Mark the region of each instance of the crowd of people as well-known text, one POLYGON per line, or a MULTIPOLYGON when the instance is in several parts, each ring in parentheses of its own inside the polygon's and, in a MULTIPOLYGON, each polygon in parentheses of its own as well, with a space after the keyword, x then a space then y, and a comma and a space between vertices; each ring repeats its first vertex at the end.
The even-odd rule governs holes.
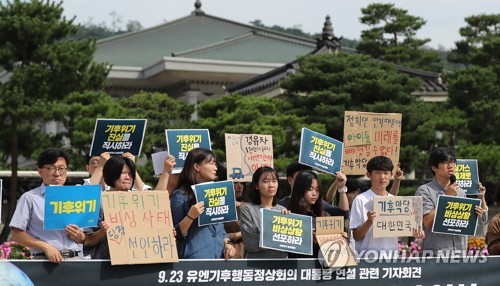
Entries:
MULTIPOLYGON (((198 202, 190 186, 217 180, 216 156, 211 150, 196 148, 188 152, 182 172, 173 180, 172 171, 175 166, 175 159, 171 154, 165 159, 162 173, 154 190, 169 192, 178 255, 180 259, 289 258, 317 258, 320 248, 315 238, 312 256, 264 248, 259 245, 262 224, 261 209, 268 209, 278 211, 285 215, 293 213, 312 217, 313 225, 316 218, 327 216, 343 216, 347 222, 344 236, 358 254, 364 250, 385 251, 398 251, 398 241, 396 237, 373 238, 373 223, 378 214, 373 209, 373 198, 379 196, 397 196, 404 172, 387 157, 375 156, 367 162, 366 175, 370 181, 370 188, 364 192, 354 184, 349 184, 346 175, 339 171, 323 197, 323 188, 318 174, 310 167, 294 162, 287 167, 286 174, 291 193, 279 199, 279 176, 276 170, 268 166, 260 167, 255 171, 249 184, 234 182, 238 221, 198 226, 197 219, 206 210, 203 201, 198 202), (387 190, 392 181, 391 190, 387 190)), ((98 226, 83 229, 76 225, 69 225, 63 230, 47 230, 43 229, 45 197, 45 187, 51 185, 65 185, 70 160, 63 150, 50 147, 38 156, 38 171, 43 184, 21 196, 10 224, 13 240, 30 248, 34 259, 42 259, 57 263, 65 259, 110 259, 106 235, 109 226, 100 210, 98 226)), ((439 147, 432 151, 429 157, 429 167, 435 179, 419 187, 414 195, 423 197, 423 229, 414 229, 413 236, 423 240, 422 249, 435 252, 451 250, 466 251, 466 236, 431 232, 437 205, 437 198, 443 195, 465 197, 465 193, 450 178, 455 172, 456 156, 449 148, 439 147)), ((144 191, 151 188, 142 181, 135 167, 135 157, 129 153, 117 156, 104 153, 99 156, 89 157, 87 167, 90 177, 81 184, 100 184, 103 192, 117 192, 144 191)), ((492 255, 500 253, 500 217, 494 217, 489 227, 486 238, 492 255)), ((480 225, 488 222, 488 209, 485 199, 486 188, 480 184, 479 197, 481 204, 475 208, 480 225)))

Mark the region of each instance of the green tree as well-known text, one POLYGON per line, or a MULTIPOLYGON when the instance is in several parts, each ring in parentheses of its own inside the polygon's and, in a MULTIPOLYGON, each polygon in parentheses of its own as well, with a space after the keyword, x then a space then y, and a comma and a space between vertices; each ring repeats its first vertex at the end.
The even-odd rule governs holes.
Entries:
MULTIPOLYGON (((409 170, 418 170, 425 169, 426 152, 436 144, 435 134, 436 130, 443 130, 446 135, 446 139, 451 138, 456 130, 462 128, 458 123, 454 125, 450 124, 448 120, 433 119, 436 114, 443 114, 438 105, 419 101, 411 93, 417 89, 421 83, 419 79, 411 78, 405 74, 397 72, 392 64, 373 60, 365 55, 337 54, 339 55, 311 55, 300 58, 299 63, 300 69, 285 80, 281 84, 290 96, 292 107, 289 112, 305 118, 307 124, 322 124, 326 126, 326 135, 343 141, 343 119, 345 110, 370 112, 391 113, 403 113, 403 123, 401 139, 401 153, 400 160, 404 169, 409 170)), ((454 110, 449 117, 454 118, 454 110)))
POLYGON ((460 29, 460 33, 463 39, 457 42, 455 47, 450 55, 450 59, 465 64, 466 68, 452 74, 448 74, 446 78, 449 83, 449 105, 461 109, 466 113, 469 141, 475 144, 500 144, 500 136, 495 124, 500 118, 500 28, 500 14, 473 16, 466 18, 467 26, 460 29))
POLYGON ((480 177, 483 183, 488 182, 498 185, 500 181, 498 175, 499 167, 497 162, 500 155, 499 145, 500 137, 496 123, 500 120, 500 28, 500 14, 484 14, 467 17, 464 21, 468 24, 460 29, 461 40, 456 42, 456 46, 449 56, 450 61, 465 65, 465 68, 446 75, 446 79, 449 84, 449 95, 448 106, 457 108, 464 112, 465 127, 462 132, 466 140, 465 144, 458 144, 457 154, 464 158, 478 158, 480 177))
MULTIPOLYGON (((194 106, 183 101, 172 98, 166 94, 157 92, 153 93, 145 92, 141 92, 129 97, 122 98, 117 102, 121 107, 121 118, 134 118, 147 119, 146 131, 141 152, 151 159, 151 154, 156 150, 161 150, 166 148, 166 140, 165 129, 186 129, 193 128, 194 123, 190 121, 191 114, 194 112, 194 106)), ((144 181, 153 182, 153 167, 150 159, 144 167, 138 166, 141 175, 144 181)))
POLYGON ((467 26, 460 28, 459 32, 463 39, 460 40, 455 43, 455 47, 449 55, 449 60, 455 63, 459 63, 467 65, 476 65, 484 67, 492 65, 498 65, 500 62, 500 29, 498 28, 500 24, 500 14, 483 14, 479 15, 476 15, 465 18, 467 26))
POLYGON ((101 91, 87 91, 85 92, 75 92, 71 93, 62 100, 54 104, 54 111, 59 114, 60 120, 64 125, 65 131, 56 135, 55 141, 67 139, 71 143, 71 147, 68 151, 71 157, 72 169, 83 169, 86 163, 86 156, 90 150, 95 126, 96 122, 96 118, 119 118, 124 112, 122 106, 117 103, 109 94, 101 91))
POLYGON ((284 114, 291 106, 287 101, 277 98, 270 99, 261 97, 245 96, 236 94, 223 96, 217 99, 203 102, 199 107, 199 115, 200 119, 196 122, 199 128, 209 128, 213 149, 221 162, 225 162, 225 133, 240 134, 268 134, 273 135, 275 166, 276 170, 285 170, 286 167, 298 153, 299 147, 296 139, 300 137, 300 131, 302 127, 307 127, 319 132, 325 132, 323 124, 306 124, 301 117, 294 114, 284 114))
POLYGON ((363 15, 360 19, 361 23, 368 25, 371 29, 362 31, 361 40, 356 49, 361 53, 370 55, 374 58, 414 68, 423 69, 431 71, 440 71, 439 57, 438 53, 429 49, 424 47, 426 43, 430 42, 430 39, 419 39, 415 37, 417 32, 427 22, 420 17, 409 15, 407 10, 396 8, 394 4, 388 4, 374 3, 361 10, 363 15))
MULTIPOLYGON (((89 90, 97 90, 102 88, 109 69, 104 65, 93 64, 93 57, 95 50, 95 42, 91 40, 81 41, 65 40, 76 33, 78 27, 73 24, 73 19, 67 20, 63 15, 61 3, 57 4, 46 1, 35 0, 27 2, 19 0, 0 2, 0 65, 10 77, 7 82, 0 84, 0 98, 3 108, 0 115, 2 135, 8 135, 9 145, 3 152, 8 153, 11 160, 12 179, 9 191, 12 197, 16 197, 18 160, 19 154, 29 158, 35 149, 42 146, 36 146, 36 141, 28 138, 40 138, 41 141, 45 140, 36 126, 46 121, 59 119, 54 117, 54 102, 61 100, 71 92, 89 90), (21 144, 20 140, 32 141, 21 144)), ((9 208, 6 224, 8 225, 14 211, 16 200, 10 200, 9 208)), ((6 226, 1 235, 0 240, 6 240, 9 230, 6 226)))

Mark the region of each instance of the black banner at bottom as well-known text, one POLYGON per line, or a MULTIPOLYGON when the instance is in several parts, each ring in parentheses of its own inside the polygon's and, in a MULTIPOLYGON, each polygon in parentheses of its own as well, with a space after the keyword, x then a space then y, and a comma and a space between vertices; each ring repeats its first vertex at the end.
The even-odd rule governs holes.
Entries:
POLYGON ((322 267, 319 261, 314 259, 256 260, 182 260, 178 263, 112 266, 109 261, 98 260, 64 261, 59 265, 44 261, 0 260, 0 285, 31 285, 29 280, 35 285, 66 285, 77 286, 106 285, 164 285, 168 284, 187 285, 213 285, 217 284, 266 285, 330 285, 333 279, 336 286, 351 285, 380 285, 431 286, 442 285, 471 286, 498 285, 500 278, 500 256, 482 256, 476 257, 391 259, 381 260, 361 260, 357 266, 334 269, 322 267), (23 280, 22 275, 23 271, 27 277, 23 280))

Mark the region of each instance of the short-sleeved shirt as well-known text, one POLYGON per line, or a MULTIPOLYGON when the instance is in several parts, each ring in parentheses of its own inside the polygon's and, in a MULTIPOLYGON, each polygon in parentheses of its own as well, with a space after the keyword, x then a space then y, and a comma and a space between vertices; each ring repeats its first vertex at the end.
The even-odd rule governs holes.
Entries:
MULTIPOLYGON (((355 249, 360 257, 365 257, 370 253, 366 252, 371 250, 379 252, 382 251, 388 251, 389 254, 395 253, 398 249, 398 241, 397 237, 391 237, 373 238, 373 226, 370 227, 362 240, 355 241, 355 249)), ((357 196, 353 202, 352 206, 350 224, 350 229, 356 229, 366 222, 368 218, 367 213, 373 209, 373 198, 377 196, 370 188, 369 190, 357 196)), ((388 196, 392 196, 390 193, 388 196)))
POLYGON ((217 223, 208 225, 198 226, 198 220, 194 220, 188 230, 186 236, 183 236, 180 229, 179 224, 187 215, 191 206, 186 193, 183 189, 176 189, 172 194, 170 198, 173 223, 175 227, 177 235, 176 237, 178 254, 180 259, 213 259, 222 257, 224 248, 224 238, 228 238, 223 223, 217 223))
MULTIPOLYGON (((446 252, 455 250, 459 250, 465 253, 467 246, 467 237, 462 235, 455 235, 438 233, 434 233, 430 230, 424 227, 425 235, 422 245, 422 250, 429 250, 433 251, 434 255, 437 255, 438 251, 442 251, 446 252)), ((424 216, 430 213, 433 209, 437 208, 437 203, 439 195, 444 195, 444 188, 435 180, 430 182, 419 187, 414 195, 423 197, 423 214, 424 216)), ((478 218, 480 224, 484 224, 487 220, 487 212, 484 212, 484 215, 480 218, 478 218)), ((457 197, 466 197, 465 191, 459 188, 458 190, 457 197)))
MULTIPOLYGON (((43 230, 44 218, 45 196, 46 187, 42 184, 41 186, 25 193, 21 196, 17 204, 15 212, 9 225, 12 228, 16 228, 26 232, 33 237, 48 243, 60 251, 64 249, 78 251, 81 249, 75 241, 71 240, 64 230, 43 230)), ((32 249, 30 253, 34 254, 43 253, 43 251, 39 249, 32 249)))

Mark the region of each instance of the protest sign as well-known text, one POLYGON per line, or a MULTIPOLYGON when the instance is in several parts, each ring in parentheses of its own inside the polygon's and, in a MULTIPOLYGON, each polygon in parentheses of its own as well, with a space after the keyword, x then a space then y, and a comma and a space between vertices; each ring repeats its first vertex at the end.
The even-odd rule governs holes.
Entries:
POLYGON ((281 214, 281 212, 262 208, 261 211, 261 230, 259 242, 259 246, 263 248, 273 249, 281 251, 297 253, 301 254, 312 255, 312 218, 309 216, 300 215, 291 213, 286 215, 281 214))
POLYGON ((344 231, 344 216, 329 216, 327 217, 317 217, 315 228, 316 239, 320 247, 319 259, 323 266, 333 268, 358 265, 353 251, 351 250, 347 241, 342 235, 344 231))
POLYGON ((44 217, 44 230, 63 230, 69 224, 74 224, 80 227, 93 227, 97 226, 100 207, 101 189, 101 185, 84 185, 80 186, 46 186, 45 194, 44 217))
POLYGON ((163 173, 164 166, 164 162, 165 160, 168 156, 168 152, 166 151, 162 151, 160 152, 152 153, 151 155, 153 163, 154 170, 154 174, 157 176, 161 175, 162 171, 163 173))
POLYGON ((480 205, 480 200, 453 196, 439 195, 433 225, 432 232, 439 233, 443 233, 457 235, 475 235, 477 224, 477 215, 474 207, 480 205))
POLYGON ((373 204, 373 209, 377 214, 373 223, 373 238, 388 237, 413 236, 413 230, 423 229, 422 228, 423 204, 421 196, 375 196, 373 204))
POLYGON ((107 232, 107 237, 112 265, 129 264, 142 264, 172 262, 178 262, 178 258, 175 238, 173 234, 174 225, 172 221, 169 197, 169 193, 164 191, 123 192, 102 192, 102 203, 104 214, 104 220, 109 223, 109 228, 107 232))
POLYGON ((225 134, 226 155, 227 169, 227 180, 233 179, 232 180, 240 182, 250 182, 256 169, 262 166, 269 166, 274 168, 272 135, 248 134, 225 134))
POLYGON ((223 222, 233 221, 237 220, 236 207, 236 201, 233 182, 231 181, 222 181, 218 182, 210 182, 198 184, 192 186, 198 203, 199 202, 204 201, 205 211, 198 217, 198 222, 199 226, 223 222))
POLYGON ((301 141, 299 159, 299 163, 310 166, 316 169, 332 174, 334 174, 341 170, 343 144, 339 141, 317 132, 310 130, 306 128, 302 128, 301 137, 301 141))
POLYGON ((395 167, 396 172, 399 161, 402 119, 402 115, 398 113, 371 113, 352 111, 345 111, 344 124, 344 150, 342 167, 343 171, 346 175, 364 175, 366 172, 366 164, 372 157, 382 155, 390 158, 395 167))
POLYGON ((128 152, 136 156, 140 155, 141 150, 146 127, 147 119, 107 119, 97 118, 90 153, 91 156, 98 156, 104 152, 108 152, 112 155, 119 155, 128 152))
POLYGON ((211 144, 210 137, 208 129, 165 129, 166 137, 167 147, 169 154, 173 155, 176 160, 176 164, 173 170, 173 173, 180 173, 184 166, 185 160, 189 151, 196 148, 203 148, 211 150, 211 144))
POLYGON ((479 182, 478 165, 477 160, 473 159, 457 159, 455 170, 456 181, 459 187, 465 191, 466 195, 479 195, 479 182))

